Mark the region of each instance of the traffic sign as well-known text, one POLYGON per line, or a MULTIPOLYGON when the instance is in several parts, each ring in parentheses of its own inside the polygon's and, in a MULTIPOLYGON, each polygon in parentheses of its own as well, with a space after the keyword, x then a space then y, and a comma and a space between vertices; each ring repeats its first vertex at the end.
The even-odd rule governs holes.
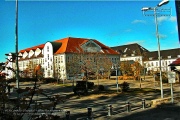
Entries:
POLYGON ((174 72, 168 72, 168 82, 171 83, 175 83, 176 73, 174 72))

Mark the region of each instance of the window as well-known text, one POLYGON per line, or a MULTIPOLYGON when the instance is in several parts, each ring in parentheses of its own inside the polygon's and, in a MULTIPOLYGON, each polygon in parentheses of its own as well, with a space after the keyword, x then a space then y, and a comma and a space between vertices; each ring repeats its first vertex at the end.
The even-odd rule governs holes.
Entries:
POLYGON ((154 66, 153 62, 152 61, 151 66, 154 66))
POLYGON ((48 70, 48 76, 50 76, 50 70, 48 70))
POLYGON ((48 69, 50 66, 49 65, 49 61, 48 64, 48 69))
POLYGON ((63 63, 63 56, 61 56, 61 63, 63 63))
MULTIPOLYGON (((70 60, 69 60, 69 56, 67 57, 67 62, 70 62, 70 60)), ((62 56, 61 56, 62 57, 62 56)), ((62 58, 61 58, 62 59, 62 58)))
POLYGON ((47 46, 47 52, 49 52, 49 46, 47 46))
POLYGON ((57 64, 57 57, 55 57, 55 61, 57 64))
POLYGON ((49 61, 49 54, 47 54, 48 58, 49 61))

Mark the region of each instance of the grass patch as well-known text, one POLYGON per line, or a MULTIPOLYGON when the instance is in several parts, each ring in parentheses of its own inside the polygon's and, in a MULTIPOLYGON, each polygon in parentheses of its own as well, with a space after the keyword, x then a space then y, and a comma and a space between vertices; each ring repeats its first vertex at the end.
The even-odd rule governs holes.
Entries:
POLYGON ((73 85, 69 83, 65 83, 67 84, 56 84, 56 86, 65 87, 69 87, 73 85))

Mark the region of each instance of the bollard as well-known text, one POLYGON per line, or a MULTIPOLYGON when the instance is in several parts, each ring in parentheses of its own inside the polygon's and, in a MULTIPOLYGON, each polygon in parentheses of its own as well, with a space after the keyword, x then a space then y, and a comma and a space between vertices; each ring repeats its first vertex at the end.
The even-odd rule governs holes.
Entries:
POLYGON ((131 108, 129 100, 126 104, 127 110, 127 112, 131 112, 131 108))
POLYGON ((108 116, 111 116, 112 114, 112 105, 108 105, 108 116))
POLYGON ((89 107, 87 108, 88 116, 87 120, 92 120, 92 109, 93 108, 89 107))
POLYGON ((145 99, 142 99, 142 109, 145 109, 146 108, 145 104, 146 106, 145 102, 145 99))
POLYGON ((70 111, 67 111, 65 112, 66 116, 66 120, 70 120, 70 111))

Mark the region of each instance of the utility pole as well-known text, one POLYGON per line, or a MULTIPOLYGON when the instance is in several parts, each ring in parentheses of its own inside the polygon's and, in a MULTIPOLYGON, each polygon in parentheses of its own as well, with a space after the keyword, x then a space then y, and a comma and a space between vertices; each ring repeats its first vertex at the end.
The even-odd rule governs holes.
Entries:
POLYGON ((15 59, 16 63, 16 87, 19 88, 19 72, 18 59, 18 0, 16 0, 16 13, 15 26, 15 51, 16 61, 15 59))

